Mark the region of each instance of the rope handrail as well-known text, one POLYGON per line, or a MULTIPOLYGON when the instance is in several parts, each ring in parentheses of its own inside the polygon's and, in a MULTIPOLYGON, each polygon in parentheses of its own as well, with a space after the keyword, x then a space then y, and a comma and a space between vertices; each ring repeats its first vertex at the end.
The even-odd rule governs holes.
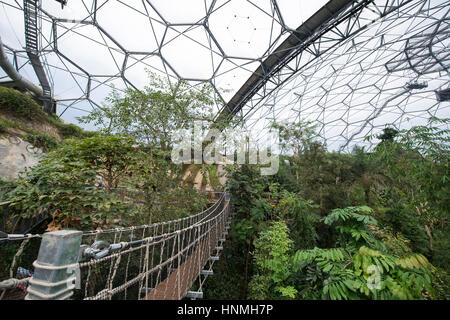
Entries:
POLYGON ((159 222, 151 224, 147 224, 136 226, 127 227, 119 228, 115 228, 100 230, 102 229, 87 231, 83 232, 83 236, 91 235, 95 234, 104 233, 111 233, 125 231, 137 230, 146 228, 150 228, 172 224, 173 224, 188 220, 192 220, 209 211, 213 210, 222 203, 225 197, 225 193, 222 193, 221 198, 211 206, 201 212, 194 215, 189 216, 173 220, 159 222))
MULTIPOLYGON (((120 293, 126 297, 128 291, 132 287, 139 285, 138 298, 141 299, 141 292, 144 299, 179 299, 183 297, 196 279, 200 279, 200 287, 203 283, 201 276, 203 266, 210 261, 209 271, 216 259, 212 259, 214 250, 221 250, 217 243, 223 241, 223 236, 230 213, 230 201, 225 201, 224 206, 218 210, 214 210, 197 222, 181 229, 128 242, 120 240, 111 245, 116 247, 117 252, 112 251, 98 259, 90 257, 90 260, 79 263, 79 267, 87 274, 85 285, 85 293, 82 299, 87 300, 109 299, 120 293), (139 262, 140 266, 131 278, 126 277, 120 285, 113 287, 114 278, 123 256, 140 255, 139 262), (105 281, 106 274, 100 273, 92 276, 93 271, 110 264, 108 277, 105 281), (106 282, 104 289, 92 291, 92 286, 101 279, 106 282), (92 280, 93 276, 96 280, 92 280)), ((128 271, 129 259, 126 266, 128 271)))
POLYGON ((6 280, 0 281, 0 290, 3 290, 16 288, 20 286, 20 285, 24 285, 28 284, 28 283, 31 278, 32 277, 22 278, 24 279, 11 278, 6 280))
MULTIPOLYGON (((122 242, 109 245, 112 246, 116 245, 118 250, 123 249, 132 245, 140 244, 145 243, 150 245, 157 244, 164 240, 165 238, 172 237, 182 232, 186 232, 195 228, 203 226, 214 220, 218 216, 224 213, 227 208, 228 207, 224 207, 216 216, 202 222, 194 224, 183 229, 178 230, 152 237, 148 237, 143 239, 138 240, 129 242, 122 242)), ((91 261, 96 261, 91 259, 89 262, 84 262, 80 263, 80 266, 85 266, 94 264, 96 263, 88 263, 91 261)), ((98 261, 104 261, 109 259, 107 258, 113 255, 109 255, 97 260, 98 261)), ((116 256, 122 252, 118 252, 114 255, 116 256)), ((141 247, 136 247, 136 249, 143 248, 141 247)), ((132 252, 132 250, 126 252, 132 252)))
MULTIPOLYGON (((199 279, 199 291, 206 278, 201 277, 212 273, 212 266, 217 260, 231 222, 230 193, 223 192, 219 200, 201 212, 191 216, 168 221, 138 226, 78 232, 82 240, 78 250, 78 258, 67 265, 42 265, 36 260, 33 267, 50 271, 72 273, 66 282, 75 281, 64 295, 44 295, 39 288, 41 281, 43 286, 56 289, 60 284, 32 278, 28 281, 23 281, 24 286, 29 285, 28 294, 42 299, 65 298, 74 294, 75 299, 91 300, 119 298, 144 299, 180 299, 186 295, 196 279, 199 279)), ((20 236, 26 237, 21 246, 26 245, 30 237, 39 237, 43 235, 7 235, 3 234, 3 239, 20 239, 20 236)), ((15 279, 3 284, 10 288, 15 279)))
MULTIPOLYGON (((163 226, 183 222, 189 220, 193 220, 197 218, 203 214, 209 213, 222 203, 225 197, 225 192, 219 192, 222 194, 221 198, 212 205, 199 213, 189 216, 173 220, 135 226, 117 228, 103 229, 84 231, 82 236, 88 236, 92 235, 101 234, 121 232, 137 230, 149 228, 155 228, 159 226, 163 226)), ((0 232, 0 241, 11 240, 22 240, 30 238, 42 238, 42 234, 7 234, 1 231, 0 232)), ((204 219, 206 217, 202 217, 200 221, 204 219)))

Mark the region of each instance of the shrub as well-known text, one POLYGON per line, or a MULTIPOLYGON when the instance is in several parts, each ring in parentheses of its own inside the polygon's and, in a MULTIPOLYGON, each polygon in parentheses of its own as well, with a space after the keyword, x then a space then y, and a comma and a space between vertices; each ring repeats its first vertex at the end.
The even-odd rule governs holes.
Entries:
POLYGON ((15 201, 9 206, 20 212, 21 217, 28 218, 32 212, 45 208, 49 209, 53 219, 48 230, 56 230, 62 228, 79 228, 93 229, 107 224, 109 218, 118 218, 124 211, 127 204, 109 191, 111 186, 117 187, 118 180, 132 169, 136 162, 134 158, 136 151, 133 145, 133 140, 120 136, 101 136, 93 138, 68 140, 55 150, 44 155, 37 165, 26 169, 18 179, 18 186, 8 196, 8 200, 15 201), (99 175, 102 177, 107 188, 103 189, 89 188, 93 186, 99 175))
POLYGON ((101 134, 97 131, 88 131, 84 130, 83 133, 84 137, 86 138, 90 138, 95 137, 100 135, 101 134))
POLYGON ((37 134, 28 134, 23 137, 23 139, 29 142, 34 146, 42 149, 47 152, 54 149, 58 146, 58 143, 55 138, 47 134, 41 133, 37 134))
POLYGON ((30 120, 36 119, 40 118, 45 117, 45 113, 43 112, 41 108, 33 99, 26 95, 14 89, 2 87, 0 87, 0 111, 4 111, 12 114, 18 117, 30 120))
POLYGON ((58 128, 59 132, 62 136, 64 138, 76 137, 80 138, 87 137, 87 135, 85 131, 81 128, 74 124, 69 123, 67 124, 62 121, 59 117, 53 114, 48 116, 48 118, 49 122, 53 124, 54 126, 58 128))
POLYGON ((10 121, 0 118, 0 132, 5 132, 7 128, 16 128, 21 129, 24 131, 26 130, 20 125, 14 122, 10 121))
POLYGON ((84 135, 83 129, 73 124, 64 124, 59 127, 59 130, 61 134, 64 138, 73 137, 83 137, 84 135))
POLYGON ((254 254, 255 274, 249 284, 249 299, 264 299, 273 298, 271 299, 296 298, 297 290, 291 286, 286 286, 287 280, 292 273, 290 259, 293 243, 289 236, 289 230, 284 221, 273 221, 268 227, 260 232, 254 244, 255 248, 254 254))

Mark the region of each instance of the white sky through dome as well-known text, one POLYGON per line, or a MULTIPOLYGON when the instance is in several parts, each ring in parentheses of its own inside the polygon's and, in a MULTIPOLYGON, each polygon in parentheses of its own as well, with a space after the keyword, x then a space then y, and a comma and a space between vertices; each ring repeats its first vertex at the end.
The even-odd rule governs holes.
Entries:
MULTIPOLYGON (((42 1, 41 57, 54 91, 55 98, 60 100, 58 114, 64 111, 62 118, 67 122, 77 123, 75 117, 86 114, 102 102, 113 86, 123 88, 131 85, 139 89, 146 85, 145 68, 169 77, 173 82, 180 78, 187 79, 194 85, 200 80, 210 81, 220 92, 225 101, 229 100, 259 66, 264 59, 290 35, 289 29, 296 29, 328 1, 280 0, 227 0, 200 0, 128 1, 104 0, 96 1, 95 24, 90 23, 94 18, 94 0, 71 1, 62 9, 58 1, 42 1), (54 52, 53 33, 51 18, 57 19, 58 52, 54 52), (85 100, 87 91, 90 99, 85 100)), ((320 124, 320 134, 336 148, 351 136, 357 140, 389 123, 405 123, 410 114, 409 126, 420 122, 432 115, 449 117, 448 102, 436 103, 433 90, 448 87, 448 72, 429 73, 420 78, 430 83, 423 93, 416 92, 388 103, 378 115, 378 109, 408 81, 418 79, 408 71, 387 73, 384 64, 404 49, 406 37, 425 29, 437 19, 442 19, 448 27, 448 1, 436 0, 415 0, 402 8, 406 15, 384 19, 374 23, 354 39, 350 39, 311 63, 270 94, 257 108, 244 107, 248 126, 260 131, 274 117, 278 120, 310 119, 320 124), (364 126, 365 121, 375 114, 378 119, 370 122, 370 126, 364 126), (424 2, 428 9, 414 16, 424 2), (378 48, 382 34, 385 44, 378 48)), ((38 80, 23 51, 25 44, 22 1, 4 0, 0 2, 0 34, 3 44, 17 51, 17 61, 22 75, 38 85, 38 80)), ((444 37, 435 45, 446 65, 448 54, 448 37, 444 37)), ((367 9, 360 19, 372 20, 373 14, 367 9)), ((9 80, 0 68, 0 81, 9 80)), ((6 50, 11 62, 13 57, 11 50, 6 50)))

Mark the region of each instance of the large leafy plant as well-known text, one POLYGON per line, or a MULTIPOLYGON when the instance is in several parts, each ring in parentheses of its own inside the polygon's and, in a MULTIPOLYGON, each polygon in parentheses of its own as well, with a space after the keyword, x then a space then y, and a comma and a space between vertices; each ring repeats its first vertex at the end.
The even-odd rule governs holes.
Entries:
POLYGON ((434 291, 432 285, 432 274, 435 270, 423 255, 415 253, 409 253, 402 256, 387 253, 384 243, 377 239, 370 229, 378 222, 369 214, 373 211, 367 207, 351 207, 344 209, 337 209, 324 219, 325 224, 334 226, 340 235, 338 243, 341 247, 325 249, 316 248, 308 250, 298 250, 293 257, 294 267, 298 272, 307 275, 299 278, 300 293, 306 298, 339 299, 421 299, 434 297, 434 291), (313 276, 315 276, 315 281, 311 281, 313 276))
MULTIPOLYGON (((49 226, 49 230, 53 230, 67 227, 90 228, 102 227, 112 223, 112 219, 120 218, 119 212, 123 212, 126 203, 110 192, 110 188, 116 185, 117 179, 125 175, 134 163, 133 158, 135 152, 130 139, 118 136, 97 136, 90 138, 69 141, 58 149, 45 155, 38 165, 26 170, 18 180, 17 187, 9 193, 8 197, 11 202, 10 207, 14 208, 24 218, 31 217, 36 211, 47 210, 53 219, 49 226), (93 187, 100 182, 104 184, 107 188, 99 188, 93 187)), ((120 219, 113 222, 120 224, 120 219)))
POLYGON ((70 139, 55 152, 56 156, 71 162, 78 161, 82 162, 89 168, 96 170, 97 174, 101 179, 101 182, 105 187, 108 193, 112 187, 117 187, 122 177, 130 175, 137 164, 137 156, 140 152, 132 138, 126 136, 118 135, 99 134, 92 137, 81 139, 70 139))
POLYGON ((295 298, 297 291, 294 287, 284 284, 289 277, 292 271, 291 266, 289 262, 293 244, 293 242, 289 237, 289 229, 283 221, 275 221, 260 233, 254 244, 255 248, 254 258, 255 268, 255 274, 249 285, 249 298, 253 299, 284 298, 295 298))
POLYGON ((315 226, 319 219, 318 210, 318 206, 313 204, 313 202, 305 200, 292 193, 283 190, 280 195, 280 198, 274 209, 276 216, 286 221, 286 223, 290 231, 290 236, 294 241, 294 249, 305 249, 314 247, 318 237, 315 226))

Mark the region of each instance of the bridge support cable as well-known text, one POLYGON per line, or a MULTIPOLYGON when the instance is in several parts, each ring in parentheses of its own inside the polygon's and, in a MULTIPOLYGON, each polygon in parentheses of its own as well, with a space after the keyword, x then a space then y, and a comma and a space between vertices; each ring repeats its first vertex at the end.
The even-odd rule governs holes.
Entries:
MULTIPOLYGON (((200 222, 209 217, 218 206, 222 205, 225 198, 223 192, 218 201, 198 214, 174 220, 150 224, 128 227, 86 231, 83 232, 83 237, 91 237, 95 235, 96 239, 104 235, 118 233, 118 232, 127 233, 134 230, 145 230, 145 233, 150 234, 164 234, 162 233, 184 228, 200 222)), ((29 238, 42 238, 42 234, 31 234, 27 233, 37 225, 48 218, 48 211, 46 208, 39 210, 32 214, 30 218, 24 219, 20 217, 11 217, 7 206, 4 212, 6 212, 0 225, 0 241, 13 240, 21 240, 29 238), (12 228, 8 229, 6 226, 6 221, 8 221, 12 218, 12 228)), ((9 204, 9 202, 1 202, 0 206, 5 206, 9 204)), ((0 201, 1 201, 3 194, 0 193, 0 201)))

